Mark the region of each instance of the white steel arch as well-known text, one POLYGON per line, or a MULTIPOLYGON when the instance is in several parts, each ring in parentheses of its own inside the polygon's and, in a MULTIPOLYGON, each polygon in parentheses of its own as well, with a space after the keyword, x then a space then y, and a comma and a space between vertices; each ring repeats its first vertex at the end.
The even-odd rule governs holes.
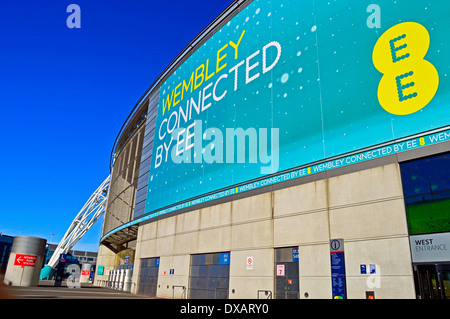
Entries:
POLYGON ((110 176, 108 176, 92 195, 74 219, 46 266, 41 270, 41 279, 47 278, 56 267, 59 261, 60 254, 65 254, 73 247, 104 213, 106 209, 107 198, 110 182, 110 176))

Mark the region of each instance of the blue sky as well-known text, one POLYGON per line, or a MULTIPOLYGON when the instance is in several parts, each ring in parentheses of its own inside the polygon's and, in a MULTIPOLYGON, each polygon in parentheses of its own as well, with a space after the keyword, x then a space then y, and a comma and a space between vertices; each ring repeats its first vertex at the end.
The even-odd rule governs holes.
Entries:
MULTIPOLYGON (((35 1, 15 0, 1 3, 0 12, 0 149, 0 233, 14 236, 35 236, 45 238, 52 243, 58 243, 74 218, 92 193, 109 174, 109 159, 114 140, 128 114, 153 81, 189 42, 230 4, 233 0, 159 1, 127 1, 81 0, 61 1, 41 0, 35 1), (66 24, 68 4, 77 3, 81 9, 81 29, 69 29, 66 24)), ((103 218, 75 245, 75 249, 97 251, 103 218)))

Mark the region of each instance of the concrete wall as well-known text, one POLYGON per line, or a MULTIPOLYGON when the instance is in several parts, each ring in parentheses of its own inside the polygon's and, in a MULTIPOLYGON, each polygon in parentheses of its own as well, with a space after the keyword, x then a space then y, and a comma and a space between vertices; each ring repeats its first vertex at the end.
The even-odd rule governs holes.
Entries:
POLYGON ((344 238, 348 298, 365 298, 365 290, 375 291, 375 298, 415 298, 413 277, 400 173, 398 164, 391 164, 253 196, 193 211, 156 221, 139 227, 133 281, 137 282, 140 258, 160 257, 160 263, 157 296, 162 298, 181 297, 181 289, 171 290, 174 285, 189 285, 190 254, 231 251, 229 298, 257 298, 257 289, 275 291, 274 270, 274 247, 299 246, 300 298, 305 298, 305 292, 311 299, 331 298, 330 238, 344 238), (378 272, 371 277, 360 274, 360 264, 375 264, 378 272), (249 255, 254 259, 253 270, 246 270, 246 260, 249 255), (175 269, 175 274, 169 274, 169 269, 175 269))
POLYGON ((94 285, 97 286, 103 286, 105 283, 105 281, 108 281, 109 277, 108 273, 118 264, 115 263, 116 259, 116 256, 111 250, 106 247, 100 244, 99 248, 95 273, 94 278, 94 285), (103 275, 99 275, 97 274, 99 265, 100 266, 104 266, 104 270, 103 275))

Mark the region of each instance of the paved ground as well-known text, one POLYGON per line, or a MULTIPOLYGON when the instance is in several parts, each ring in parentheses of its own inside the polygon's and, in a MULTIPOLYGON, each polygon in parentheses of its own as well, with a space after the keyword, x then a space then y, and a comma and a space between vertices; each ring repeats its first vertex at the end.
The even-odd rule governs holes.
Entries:
POLYGON ((80 288, 69 288, 64 284, 60 287, 54 287, 52 282, 45 282, 41 281, 38 287, 15 287, 0 285, 0 299, 150 299, 149 297, 103 288, 95 287, 89 284, 82 284, 80 288))

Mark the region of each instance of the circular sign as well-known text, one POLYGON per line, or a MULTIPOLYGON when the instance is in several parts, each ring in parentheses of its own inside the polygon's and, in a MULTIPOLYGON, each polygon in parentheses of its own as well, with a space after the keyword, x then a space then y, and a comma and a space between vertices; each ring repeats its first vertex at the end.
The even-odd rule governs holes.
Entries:
POLYGON ((340 241, 336 239, 332 240, 330 245, 332 250, 339 250, 340 246, 340 241))

